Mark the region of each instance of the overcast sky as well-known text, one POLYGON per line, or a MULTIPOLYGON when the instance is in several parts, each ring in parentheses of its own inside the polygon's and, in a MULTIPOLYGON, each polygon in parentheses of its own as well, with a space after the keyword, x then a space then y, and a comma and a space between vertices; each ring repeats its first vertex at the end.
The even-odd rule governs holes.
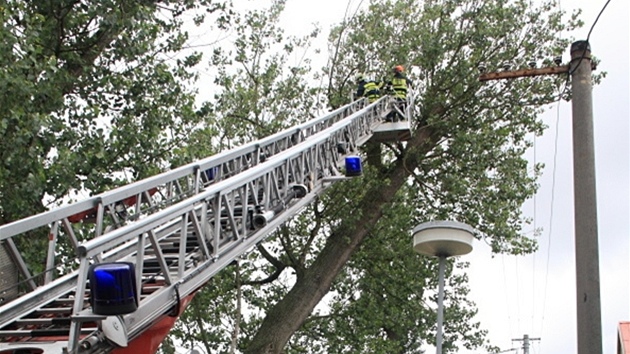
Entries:
MULTIPOLYGON (((489 332, 489 340, 503 349, 518 347, 523 344, 511 341, 526 334, 541 341, 533 341, 529 353, 577 353, 577 347, 573 199, 573 176, 571 110, 570 101, 550 106, 543 118, 548 127, 544 136, 535 140, 535 148, 529 154, 529 160, 546 163, 544 174, 540 180, 541 188, 535 199, 524 206, 524 210, 544 232, 539 236, 540 250, 535 254, 526 256, 491 256, 488 246, 478 241, 472 253, 464 258, 471 263, 469 274, 471 294, 479 309, 478 319, 489 332)), ((615 354, 618 321, 630 320, 629 203, 629 116, 629 9, 627 0, 612 0, 593 29, 590 40, 593 55, 602 60, 597 71, 605 71, 609 74, 593 91, 593 108, 597 190, 603 349, 606 354, 615 354)), ((284 18, 285 24, 293 33, 310 30, 307 24, 317 22, 326 30, 334 23, 342 20, 348 3, 340 0, 305 1, 301 0, 289 0, 284 18)), ((563 10, 582 8, 585 27, 575 33, 562 34, 566 38, 584 40, 606 0, 564 0, 559 3, 563 10)), ((351 0, 350 5, 353 10, 360 4, 361 0, 351 0)), ((568 47, 563 55, 566 63, 570 57, 568 47)), ((459 353, 480 353, 483 351, 463 351, 459 353)))

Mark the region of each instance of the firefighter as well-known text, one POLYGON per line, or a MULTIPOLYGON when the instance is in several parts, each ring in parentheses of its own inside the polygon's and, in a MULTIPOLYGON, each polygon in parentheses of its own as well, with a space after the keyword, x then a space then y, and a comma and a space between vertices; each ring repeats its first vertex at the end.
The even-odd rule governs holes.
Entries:
POLYGON ((394 92, 394 96, 399 100, 406 101, 407 93, 407 89, 411 86, 411 82, 403 73, 405 68, 401 65, 396 65, 393 69, 394 76, 391 81, 391 85, 394 92))
POLYGON ((364 74, 357 74, 357 90, 354 95, 354 99, 356 100, 362 97, 366 97, 370 103, 376 102, 381 96, 380 86, 379 83, 373 80, 368 80, 364 74))
MULTIPOLYGON (((387 87, 391 88, 396 101, 396 104, 401 112, 405 112, 406 106, 407 90, 412 84, 410 80, 403 74, 405 68, 401 65, 396 65, 393 69, 394 76, 391 80, 387 82, 387 87)), ((403 118, 395 109, 385 118, 389 121, 397 121, 403 118)))
POLYGON ((363 97, 365 93, 365 83, 366 85, 365 75, 361 73, 360 73, 356 75, 357 89, 355 94, 354 97, 355 100, 363 97))
POLYGON ((372 80, 366 80, 364 84, 364 97, 368 98, 369 103, 372 103, 376 101, 380 98, 380 92, 379 85, 376 81, 372 80))

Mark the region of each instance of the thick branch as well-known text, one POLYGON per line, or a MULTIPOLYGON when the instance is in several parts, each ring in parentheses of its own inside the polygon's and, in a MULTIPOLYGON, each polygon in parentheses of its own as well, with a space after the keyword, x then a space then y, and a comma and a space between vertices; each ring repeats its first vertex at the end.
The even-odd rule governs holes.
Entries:
POLYGON ((276 280, 280 275, 286 267, 286 265, 278 259, 272 256, 263 246, 259 244, 257 248, 263 257, 273 265, 276 269, 273 273, 266 278, 259 280, 254 281, 242 282, 243 285, 260 285, 270 283, 276 280))

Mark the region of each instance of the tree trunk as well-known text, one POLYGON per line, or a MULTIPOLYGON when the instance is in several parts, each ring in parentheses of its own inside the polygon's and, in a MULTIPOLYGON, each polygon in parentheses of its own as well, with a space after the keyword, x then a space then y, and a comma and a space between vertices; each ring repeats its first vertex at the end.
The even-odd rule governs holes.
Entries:
POLYGON ((435 143, 436 139, 431 137, 431 131, 425 127, 416 134, 409 143, 406 157, 398 161, 392 173, 388 176, 392 182, 387 186, 381 187, 369 194, 368 200, 363 205, 362 215, 359 221, 352 225, 347 225, 338 229, 329 237, 325 246, 310 268, 306 270, 303 277, 298 278, 295 285, 282 300, 269 310, 262 324, 246 350, 245 354, 280 354, 294 332, 297 331, 323 297, 328 293, 335 278, 383 214, 383 210, 393 199, 396 193, 405 182, 418 163, 421 152, 427 152, 435 143))

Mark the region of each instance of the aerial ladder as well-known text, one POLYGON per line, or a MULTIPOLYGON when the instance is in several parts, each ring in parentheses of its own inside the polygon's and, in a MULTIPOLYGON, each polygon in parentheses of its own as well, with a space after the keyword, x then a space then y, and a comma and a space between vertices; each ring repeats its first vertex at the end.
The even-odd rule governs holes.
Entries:
POLYGON ((385 122, 384 118, 392 110, 399 110, 393 98, 386 95, 370 105, 366 99, 357 100, 323 116, 245 145, 63 207, 0 226, 0 354, 87 353, 153 354, 199 288, 238 257, 250 251, 276 228, 293 217, 332 184, 362 174, 358 148, 369 141, 379 142, 408 140, 411 135, 410 119, 414 107, 412 93, 399 122, 385 122), (44 271, 34 276, 21 248, 28 244, 28 237, 49 237, 44 271))

